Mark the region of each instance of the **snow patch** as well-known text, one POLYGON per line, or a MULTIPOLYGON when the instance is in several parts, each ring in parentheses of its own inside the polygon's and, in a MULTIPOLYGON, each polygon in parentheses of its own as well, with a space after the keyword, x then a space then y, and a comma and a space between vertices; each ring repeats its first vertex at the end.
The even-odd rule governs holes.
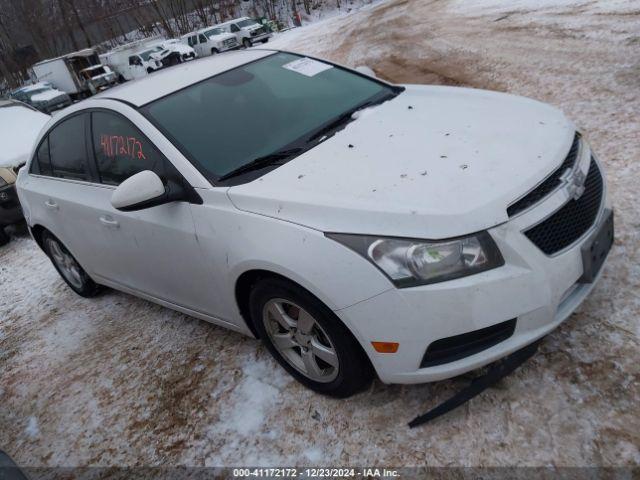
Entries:
POLYGON ((273 363, 268 363, 264 360, 245 364, 243 369, 244 377, 240 384, 234 391, 235 401, 231 402, 234 406, 228 416, 228 420, 223 428, 245 435, 260 431, 271 409, 277 404, 283 382, 283 376, 279 370, 273 372, 273 363))
POLYGON ((311 447, 304 452, 305 457, 311 462, 314 464, 316 464, 320 462, 324 459, 324 453, 322 449, 315 447, 311 447))
POLYGON ((29 438, 34 438, 39 435, 39 431, 38 424, 36 417, 33 416, 29 418, 27 426, 25 429, 25 432, 29 438))

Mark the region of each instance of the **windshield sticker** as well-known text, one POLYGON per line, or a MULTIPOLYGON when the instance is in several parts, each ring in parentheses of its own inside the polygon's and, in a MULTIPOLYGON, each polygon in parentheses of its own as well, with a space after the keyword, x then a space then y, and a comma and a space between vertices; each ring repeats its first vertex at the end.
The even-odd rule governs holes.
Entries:
POLYGON ((312 77, 322 72, 333 68, 333 66, 316 60, 305 57, 291 62, 283 65, 283 68, 296 72, 309 77, 312 77))
POLYGON ((141 142, 134 137, 127 137, 115 135, 101 134, 100 139, 100 143, 103 155, 110 158, 126 156, 135 159, 146 160, 146 156, 144 154, 141 142))

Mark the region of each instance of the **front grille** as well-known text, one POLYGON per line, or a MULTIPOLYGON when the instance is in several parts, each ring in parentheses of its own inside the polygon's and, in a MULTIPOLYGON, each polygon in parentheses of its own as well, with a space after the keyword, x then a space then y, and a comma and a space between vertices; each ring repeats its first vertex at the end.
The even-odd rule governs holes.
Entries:
POLYGON ((596 162, 592 157, 588 173, 584 184, 585 190, 580 198, 571 200, 544 221, 524 232, 527 237, 541 250, 548 255, 558 252, 571 245, 584 235, 594 223, 599 212, 602 201, 604 185, 603 178, 596 162))
POLYGON ((507 339, 513 335, 516 325, 516 319, 512 319, 485 328, 458 335, 437 340, 429 345, 421 362, 420 367, 422 368, 440 365, 458 360, 480 352, 489 348, 507 339))
POLYGON ((580 145, 580 134, 576 132, 570 149, 563 163, 547 178, 529 193, 508 207, 507 210, 508 216, 511 217, 537 203, 557 188, 561 183, 561 178, 567 169, 572 169, 576 161, 580 145))

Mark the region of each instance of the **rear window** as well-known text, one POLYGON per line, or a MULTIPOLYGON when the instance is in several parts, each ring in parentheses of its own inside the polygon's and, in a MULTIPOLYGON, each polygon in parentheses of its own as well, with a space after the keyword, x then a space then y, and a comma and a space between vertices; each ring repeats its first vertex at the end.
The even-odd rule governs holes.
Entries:
POLYGON ((86 162, 85 132, 84 127, 86 114, 74 116, 56 126, 49 134, 48 139, 50 163, 53 176, 64 178, 79 180, 88 180, 89 178, 86 162))

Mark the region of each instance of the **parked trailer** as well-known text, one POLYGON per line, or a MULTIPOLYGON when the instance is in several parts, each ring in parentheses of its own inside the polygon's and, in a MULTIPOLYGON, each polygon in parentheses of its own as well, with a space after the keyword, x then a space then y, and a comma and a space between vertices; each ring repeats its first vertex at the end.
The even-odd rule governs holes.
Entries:
POLYGON ((94 94, 116 84, 118 79, 115 74, 109 67, 102 65, 96 51, 90 48, 39 62, 32 66, 33 74, 37 82, 48 82, 56 88, 67 93, 74 99, 81 98, 94 94))

